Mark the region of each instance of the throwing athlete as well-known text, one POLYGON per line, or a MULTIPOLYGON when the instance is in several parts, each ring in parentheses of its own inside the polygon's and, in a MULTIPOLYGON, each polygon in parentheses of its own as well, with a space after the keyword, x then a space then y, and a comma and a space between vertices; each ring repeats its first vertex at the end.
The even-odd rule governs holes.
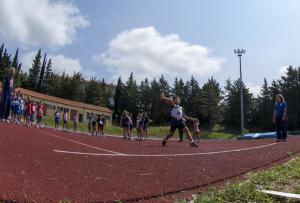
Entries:
POLYGON ((184 116, 183 109, 180 105, 180 97, 176 96, 175 96, 173 100, 169 98, 165 97, 164 92, 161 92, 160 96, 160 100, 163 102, 172 106, 171 113, 171 125, 169 134, 166 135, 162 142, 162 146, 165 146, 169 138, 173 137, 174 133, 177 128, 180 130, 182 129, 185 134, 190 141, 190 146, 193 147, 198 147, 198 145, 194 143, 193 137, 192 137, 190 132, 186 125, 184 120, 189 121, 195 122, 197 120, 194 118, 189 117, 185 115, 184 116))

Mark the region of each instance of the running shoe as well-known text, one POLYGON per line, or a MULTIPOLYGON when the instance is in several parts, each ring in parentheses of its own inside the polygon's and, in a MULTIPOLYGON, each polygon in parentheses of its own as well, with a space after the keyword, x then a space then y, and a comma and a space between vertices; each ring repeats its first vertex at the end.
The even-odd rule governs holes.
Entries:
POLYGON ((164 139, 162 142, 162 146, 165 146, 167 141, 164 139))
POLYGON ((189 144, 191 145, 189 146, 194 147, 198 147, 198 145, 193 142, 189 144))

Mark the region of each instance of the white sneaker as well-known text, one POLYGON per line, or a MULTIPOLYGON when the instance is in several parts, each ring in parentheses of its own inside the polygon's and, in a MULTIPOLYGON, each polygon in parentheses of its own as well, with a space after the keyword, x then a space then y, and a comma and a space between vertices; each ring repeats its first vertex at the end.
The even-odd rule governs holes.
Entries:
POLYGON ((7 120, 3 119, 1 120, 4 122, 7 120))
POLYGON ((6 122, 9 123, 11 122, 7 119, 6 122))

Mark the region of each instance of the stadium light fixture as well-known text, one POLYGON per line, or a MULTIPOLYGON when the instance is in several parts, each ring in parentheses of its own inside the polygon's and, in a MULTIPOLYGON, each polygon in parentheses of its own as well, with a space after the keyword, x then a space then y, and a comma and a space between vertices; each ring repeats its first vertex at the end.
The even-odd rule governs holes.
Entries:
POLYGON ((246 50, 242 49, 234 49, 234 53, 239 57, 239 61, 240 75, 240 106, 241 110, 240 108, 241 113, 240 111, 241 117, 241 132, 243 135, 244 129, 244 110, 243 103, 244 105, 243 98, 243 86, 242 73, 241 58, 244 53, 245 55, 246 50))

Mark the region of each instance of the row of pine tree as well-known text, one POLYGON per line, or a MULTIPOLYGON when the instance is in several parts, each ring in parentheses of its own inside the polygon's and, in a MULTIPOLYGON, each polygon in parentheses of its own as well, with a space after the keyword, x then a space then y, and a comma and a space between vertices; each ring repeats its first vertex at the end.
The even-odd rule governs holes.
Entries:
MULTIPOLYGON (((199 118, 204 127, 212 130, 218 123, 225 127, 225 131, 238 132, 240 128, 240 83, 239 79, 233 81, 229 79, 225 82, 224 88, 221 88, 219 83, 213 77, 209 79, 201 87, 194 77, 185 82, 181 79, 175 78, 174 82, 171 86, 162 75, 158 80, 154 78, 151 82, 147 78, 138 85, 134 78, 133 73, 124 84, 119 77, 114 97, 115 104, 114 109, 114 118, 119 118, 123 110, 131 111, 135 117, 137 111, 141 109, 149 113, 156 124, 167 124, 170 119, 168 107, 160 103, 159 96, 162 90, 170 97, 177 95, 181 97, 181 102, 186 114, 195 117, 199 118)), ((265 78, 260 93, 256 98, 243 83, 244 111, 245 123, 246 129, 253 131, 265 131, 274 130, 274 125, 272 122, 273 109, 276 95, 280 93, 283 94, 288 104, 288 122, 289 130, 294 130, 299 129, 300 121, 300 68, 295 68, 289 65, 286 74, 279 79, 275 80, 269 85, 265 78)))
POLYGON ((40 48, 37 53, 32 62, 32 65, 29 69, 28 73, 22 70, 22 64, 18 62, 18 48, 13 57, 8 52, 3 43, 0 49, 0 80, 1 82, 8 72, 10 66, 16 68, 15 87, 21 87, 42 93, 63 98, 87 103, 97 105, 108 105, 107 101, 109 97, 113 97, 113 92, 106 90, 106 84, 104 80, 105 79, 99 80, 94 77, 90 81, 85 80, 81 72, 76 72, 71 76, 64 73, 60 74, 53 72, 52 62, 51 58, 48 58, 46 53, 42 54, 40 48))
MULTIPOLYGON (((3 80, 10 66, 15 67, 17 71, 15 82, 15 86, 30 89, 39 92, 67 99, 84 102, 96 105, 105 105, 113 110, 113 118, 117 123, 124 109, 133 113, 134 118, 139 110, 145 111, 154 122, 155 125, 166 125, 170 120, 168 107, 160 103, 159 98, 160 92, 163 90, 167 96, 171 97, 177 95, 181 97, 181 101, 187 115, 199 118, 203 127, 212 129, 219 124, 229 131, 239 131, 240 127, 240 81, 228 79, 225 83, 225 87, 221 88, 219 83, 213 77, 208 79, 201 87, 193 76, 189 81, 184 81, 180 78, 176 78, 172 84, 168 83, 164 76, 150 80, 146 78, 138 84, 132 72, 128 79, 123 82, 120 77, 115 89, 115 93, 107 90, 105 80, 97 80, 95 76, 90 80, 85 80, 81 72, 75 73, 71 76, 64 73, 60 75, 53 71, 51 58, 48 59, 46 54, 42 55, 41 50, 38 51, 29 69, 29 73, 23 72, 22 68, 22 64, 18 62, 18 49, 12 57, 2 44, 0 49, 0 80, 3 80), (108 98, 114 98, 114 105, 108 102, 108 98)), ((280 93, 284 95, 288 104, 288 109, 289 129, 293 130, 297 129, 300 123, 300 68, 295 68, 290 65, 285 75, 269 84, 265 78, 259 97, 254 97, 244 83, 243 86, 245 121, 245 127, 249 130, 265 131, 275 129, 272 120, 272 113, 276 95, 280 93)))

